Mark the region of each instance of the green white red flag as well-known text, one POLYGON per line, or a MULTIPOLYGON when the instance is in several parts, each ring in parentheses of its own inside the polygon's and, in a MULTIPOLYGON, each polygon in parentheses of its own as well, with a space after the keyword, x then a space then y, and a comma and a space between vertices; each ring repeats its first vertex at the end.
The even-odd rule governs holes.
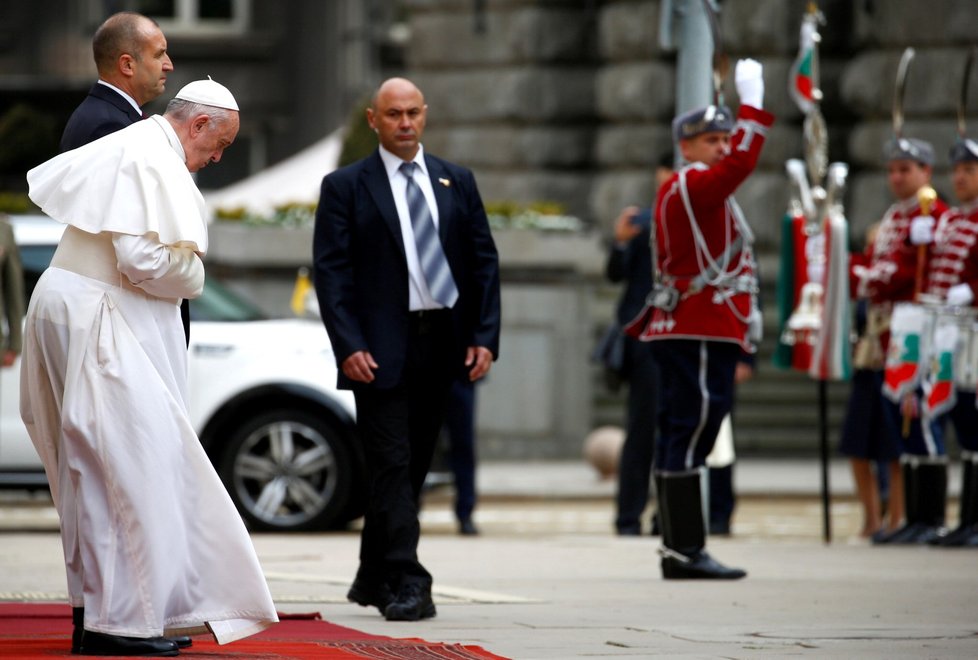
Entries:
POLYGON ((913 392, 920 382, 924 356, 923 343, 927 318, 926 310, 922 306, 911 303, 898 303, 894 307, 891 319, 889 347, 885 359, 883 393, 895 403, 900 403, 906 395, 913 392))
POLYGON ((802 21, 800 33, 800 46, 798 55, 791 68, 789 78, 789 93, 804 115, 808 115, 817 103, 813 93, 815 88, 814 73, 814 64, 817 28, 817 17, 813 14, 806 14, 802 21))
POLYGON ((954 364, 955 351, 958 347, 960 334, 958 326, 953 319, 939 320, 933 332, 933 342, 929 351, 928 368, 924 378, 922 387, 924 396, 923 411, 927 417, 933 418, 951 409, 956 403, 954 364))

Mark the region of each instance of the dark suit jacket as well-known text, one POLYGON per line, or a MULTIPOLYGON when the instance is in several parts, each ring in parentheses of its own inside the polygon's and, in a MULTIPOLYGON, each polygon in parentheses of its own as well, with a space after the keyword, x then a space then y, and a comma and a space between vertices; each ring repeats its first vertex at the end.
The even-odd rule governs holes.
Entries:
POLYGON ((646 299, 652 287, 650 237, 650 229, 644 229, 623 246, 612 246, 606 267, 606 275, 611 282, 624 281, 625 285, 617 307, 617 319, 623 326, 634 319, 644 308, 646 299))
MULTIPOLYGON (((409 276, 400 225, 390 183, 378 150, 366 158, 324 177, 317 213, 313 250, 316 290, 323 317, 339 367, 345 358, 359 350, 368 350, 378 364, 373 387, 390 388, 399 383, 406 359, 409 328, 409 276)), ((466 169, 426 154, 425 159, 439 210, 439 233, 460 296, 452 310, 455 344, 448 347, 462 372, 466 347, 483 345, 498 358, 500 323, 499 273, 497 253, 473 174, 466 169)), ((338 385, 348 390, 363 385, 349 380, 339 371, 338 385)))
POLYGON ((61 152, 71 150, 126 127, 141 119, 141 113, 137 112, 127 100, 113 90, 99 83, 95 83, 87 96, 71 115, 64 130, 60 145, 61 152))

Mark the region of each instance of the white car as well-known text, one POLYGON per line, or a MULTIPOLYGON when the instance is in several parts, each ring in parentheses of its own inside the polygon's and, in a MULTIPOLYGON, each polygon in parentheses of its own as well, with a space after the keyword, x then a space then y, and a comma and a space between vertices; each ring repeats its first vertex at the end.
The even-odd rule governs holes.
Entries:
MULTIPOLYGON (((352 393, 335 389, 335 358, 321 321, 308 319, 266 320, 257 309, 208 277, 202 297, 191 302, 191 340, 189 348, 190 420, 248 526, 254 530, 295 531, 339 527, 362 514, 365 495, 363 457, 354 438, 355 409, 352 393)), ((41 464, 19 416, 19 361, 0 376, 0 486, 43 487, 47 485, 41 464)), ((26 293, 28 298, 42 271, 47 267, 65 226, 41 215, 10 217, 24 264, 26 293)))

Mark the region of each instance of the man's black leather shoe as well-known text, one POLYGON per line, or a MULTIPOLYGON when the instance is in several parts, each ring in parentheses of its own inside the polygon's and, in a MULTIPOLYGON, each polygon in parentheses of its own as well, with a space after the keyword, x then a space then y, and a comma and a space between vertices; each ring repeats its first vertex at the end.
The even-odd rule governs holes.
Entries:
POLYGON ((700 550, 687 556, 667 549, 662 550, 661 568, 664 579, 708 579, 731 580, 743 578, 747 573, 741 569, 728 567, 716 561, 705 550, 700 550))
POLYGON ((479 531, 470 518, 459 521, 459 534, 465 536, 474 536, 479 534, 479 531))
POLYGON ((348 592, 347 599, 364 607, 372 606, 377 608, 381 614, 385 614, 386 608, 395 598, 386 583, 369 584, 364 581, 359 579, 355 579, 348 592))
POLYGON ((187 648, 192 646, 193 641, 190 636, 175 636, 171 637, 166 637, 175 643, 179 649, 187 648))
POLYGON ((399 590, 395 600, 388 605, 384 613, 387 621, 416 621, 422 619, 431 618, 436 615, 436 609, 432 600, 430 586, 414 583, 409 583, 402 586, 399 590))
POLYGON ((179 649, 175 642, 164 637, 142 638, 119 636, 85 630, 82 635, 79 649, 76 654, 82 655, 103 656, 135 656, 158 657, 170 657, 179 655, 179 649))

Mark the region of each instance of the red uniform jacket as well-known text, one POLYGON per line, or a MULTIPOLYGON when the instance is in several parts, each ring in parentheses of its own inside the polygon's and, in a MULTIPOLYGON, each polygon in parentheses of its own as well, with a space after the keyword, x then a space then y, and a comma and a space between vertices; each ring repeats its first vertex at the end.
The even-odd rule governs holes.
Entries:
POLYGON ((926 293, 944 300, 950 287, 963 283, 969 285, 976 300, 978 300, 978 200, 962 207, 952 208, 939 217, 936 227, 934 243, 928 248, 928 255, 926 293))
POLYGON ((674 287, 679 293, 679 302, 672 311, 657 308, 653 310, 640 337, 644 340, 675 339, 703 339, 738 343, 747 351, 754 351, 747 335, 756 281, 751 243, 753 238, 746 224, 737 220, 739 210, 731 195, 754 169, 769 126, 774 122, 774 116, 764 110, 741 105, 732 137, 729 153, 712 167, 694 164, 682 169, 662 186, 657 196, 656 221, 657 263, 663 284, 674 287), (726 264, 711 270, 709 264, 723 262, 726 254, 726 264))
MULTIPOLYGON (((916 196, 891 204, 880 223, 873 244, 869 251, 869 264, 862 276, 857 276, 854 270, 850 270, 850 287, 856 297, 869 299, 870 304, 867 310, 867 333, 859 339, 865 346, 855 348, 857 367, 880 369, 889 344, 889 325, 893 303, 913 300, 917 291, 918 255, 921 249, 909 242, 909 229, 912 219, 921 212, 916 196), (860 353, 866 358, 859 358, 860 353)), ((938 218, 947 211, 947 204, 937 199, 930 210, 932 216, 938 218)))
MULTIPOLYGON (((872 303, 879 304, 913 300, 917 285, 917 271, 919 247, 909 242, 909 229, 912 219, 921 213, 916 196, 891 205, 881 221, 873 246, 869 271, 858 285, 857 289, 860 297, 868 297, 872 303)), ((949 209, 944 202, 938 199, 930 210, 933 217, 938 218, 949 209)))

